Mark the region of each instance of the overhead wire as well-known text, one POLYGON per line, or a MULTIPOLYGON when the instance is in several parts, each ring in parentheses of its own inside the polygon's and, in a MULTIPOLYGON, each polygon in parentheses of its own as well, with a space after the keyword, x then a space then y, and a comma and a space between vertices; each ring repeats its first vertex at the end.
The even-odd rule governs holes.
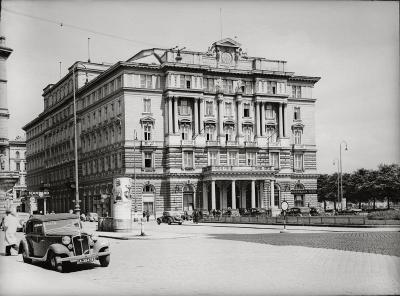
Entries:
POLYGON ((50 19, 42 17, 32 15, 20 12, 7 8, 2 7, 2 10, 9 13, 41 21, 54 24, 61 27, 66 27, 81 31, 103 36, 135 43, 140 44, 142 44, 154 47, 161 47, 163 48, 165 46, 160 46, 159 44, 155 44, 150 42, 142 41, 128 38, 109 33, 102 32, 100 31, 94 30, 76 25, 50 19))

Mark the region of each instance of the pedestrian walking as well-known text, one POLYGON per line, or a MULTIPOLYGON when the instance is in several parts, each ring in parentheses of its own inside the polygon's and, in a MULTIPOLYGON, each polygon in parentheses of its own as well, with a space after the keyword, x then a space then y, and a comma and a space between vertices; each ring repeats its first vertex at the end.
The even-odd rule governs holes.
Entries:
POLYGON ((143 215, 142 213, 143 217, 143 221, 146 217, 146 211, 143 211, 143 215))
POLYGON ((147 209, 146 214, 147 222, 149 222, 149 220, 150 214, 148 210, 147 209))
POLYGON ((196 223, 197 225, 198 221, 198 214, 197 210, 194 210, 193 213, 193 223, 196 223))
POLYGON ((11 255, 11 248, 15 249, 18 253, 18 244, 19 242, 16 236, 17 229, 18 227, 22 227, 20 224, 19 220, 17 218, 15 213, 8 209, 6 211, 6 216, 5 216, 3 221, 3 225, 2 225, 5 232, 5 244, 6 248, 5 253, 6 257, 11 255))

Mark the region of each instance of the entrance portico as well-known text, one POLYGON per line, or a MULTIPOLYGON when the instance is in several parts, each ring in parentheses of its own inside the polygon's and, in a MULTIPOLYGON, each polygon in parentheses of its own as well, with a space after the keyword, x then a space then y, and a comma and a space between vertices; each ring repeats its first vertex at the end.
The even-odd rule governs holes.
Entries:
POLYGON ((209 166, 203 169, 203 189, 202 208, 219 210, 229 208, 235 209, 240 208, 270 208, 271 204, 271 198, 266 195, 266 191, 272 191, 264 187, 269 186, 270 182, 265 182, 274 179, 275 172, 269 167, 259 166, 209 166))

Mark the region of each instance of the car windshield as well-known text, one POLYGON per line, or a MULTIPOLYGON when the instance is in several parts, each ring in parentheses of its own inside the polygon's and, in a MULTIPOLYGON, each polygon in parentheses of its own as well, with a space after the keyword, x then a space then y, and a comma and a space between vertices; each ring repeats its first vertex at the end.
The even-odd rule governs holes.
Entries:
POLYGON ((46 233, 50 233, 49 234, 62 231, 80 231, 80 223, 78 219, 68 219, 64 220, 60 220, 50 221, 44 222, 44 226, 46 233))

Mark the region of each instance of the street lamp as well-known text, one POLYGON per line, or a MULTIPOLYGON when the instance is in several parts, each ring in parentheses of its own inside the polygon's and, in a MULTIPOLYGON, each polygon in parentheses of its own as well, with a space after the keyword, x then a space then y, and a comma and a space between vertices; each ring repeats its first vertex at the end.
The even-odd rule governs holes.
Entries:
POLYGON ((337 210, 337 206, 336 202, 339 202, 340 196, 340 181, 339 174, 340 176, 339 171, 339 161, 338 159, 334 159, 333 161, 333 165, 336 165, 337 163, 337 197, 334 203, 334 208, 335 212, 337 210), (335 162, 336 160, 336 164, 335 162))
POLYGON ((134 144, 133 148, 134 152, 133 154, 134 170, 134 221, 137 221, 137 213, 136 196, 136 149, 137 133, 135 128, 134 133, 134 144))
POLYGON ((78 176, 78 151, 77 130, 77 119, 76 98, 76 88, 75 69, 79 63, 81 65, 85 68, 86 78, 86 84, 88 81, 87 69, 86 66, 81 62, 77 62, 73 65, 72 69, 73 91, 73 99, 74 121, 74 146, 75 168, 75 212, 79 217, 80 215, 79 185, 78 176))
POLYGON ((349 150, 348 149, 347 144, 347 142, 343 140, 340 144, 339 164, 340 166, 340 191, 341 207, 342 211, 344 209, 346 209, 346 199, 343 199, 343 190, 342 173, 342 144, 345 144, 345 151, 349 150))

